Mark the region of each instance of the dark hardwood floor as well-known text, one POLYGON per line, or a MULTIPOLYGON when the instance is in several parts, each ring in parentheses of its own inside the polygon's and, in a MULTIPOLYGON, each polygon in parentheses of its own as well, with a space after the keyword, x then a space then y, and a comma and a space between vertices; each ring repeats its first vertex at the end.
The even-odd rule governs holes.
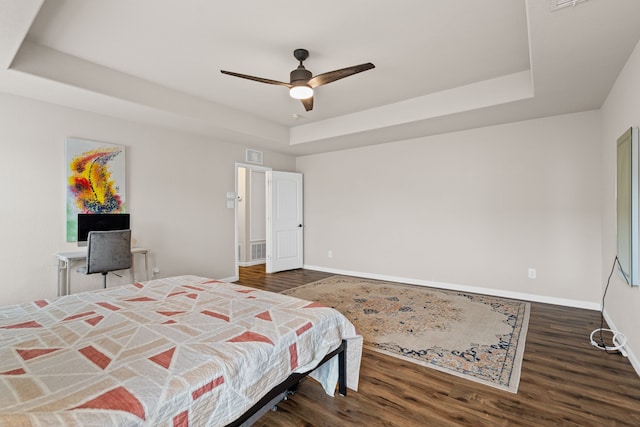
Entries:
MULTIPOLYGON (((600 312, 536 303, 532 303, 530 320, 518 393, 512 394, 365 349, 363 355, 358 393, 349 390, 347 396, 328 397, 315 381, 305 379, 294 396, 278 405, 278 410, 265 415, 254 425, 268 426, 513 426, 640 426, 640 379, 626 358, 618 354, 609 354, 590 345, 589 333, 600 326, 600 312)), ((332 274, 307 270, 298 270, 266 275, 263 265, 241 268, 239 284, 277 292, 327 277, 332 274)))

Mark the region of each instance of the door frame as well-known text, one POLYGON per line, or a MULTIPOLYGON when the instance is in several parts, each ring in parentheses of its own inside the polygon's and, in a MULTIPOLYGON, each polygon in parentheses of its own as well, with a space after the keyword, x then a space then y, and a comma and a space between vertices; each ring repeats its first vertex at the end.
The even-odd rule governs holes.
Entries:
POLYGON ((238 169, 241 168, 264 172, 273 170, 272 168, 248 163, 239 162, 235 162, 234 173, 234 191, 235 195, 234 202, 234 246, 233 250, 234 256, 235 271, 234 275, 235 281, 239 280, 239 270, 238 247, 238 202, 237 198, 238 194, 238 169))

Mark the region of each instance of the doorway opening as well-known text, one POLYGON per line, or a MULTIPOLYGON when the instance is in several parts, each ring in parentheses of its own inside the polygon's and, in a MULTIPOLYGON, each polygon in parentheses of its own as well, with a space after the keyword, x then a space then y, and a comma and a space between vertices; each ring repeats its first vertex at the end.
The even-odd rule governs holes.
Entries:
POLYGON ((235 176, 236 207, 235 212, 235 277, 239 278, 240 267, 254 266, 266 263, 266 249, 267 245, 266 226, 266 172, 272 168, 240 163, 236 163, 235 176))

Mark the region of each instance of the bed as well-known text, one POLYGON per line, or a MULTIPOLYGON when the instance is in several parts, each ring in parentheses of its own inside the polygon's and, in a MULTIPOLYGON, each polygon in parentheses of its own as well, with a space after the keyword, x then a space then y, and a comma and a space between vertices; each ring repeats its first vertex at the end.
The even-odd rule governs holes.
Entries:
POLYGON ((306 373, 317 379, 328 394, 333 395, 341 372, 343 385, 357 391, 362 340, 351 323, 337 311, 319 304, 283 295, 195 276, 179 276, 0 308, 0 425, 48 426, 55 425, 95 425, 212 426, 251 423, 260 413, 258 408, 275 403, 306 373), (346 366, 338 364, 346 347, 346 366))

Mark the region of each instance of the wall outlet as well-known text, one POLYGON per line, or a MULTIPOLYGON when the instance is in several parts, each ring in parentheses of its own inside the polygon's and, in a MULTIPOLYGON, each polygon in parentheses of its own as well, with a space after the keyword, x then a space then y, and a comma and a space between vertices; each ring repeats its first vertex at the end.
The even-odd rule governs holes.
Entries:
POLYGON ((328 259, 329 258, 333 258, 333 254, 332 250, 329 250, 327 254, 328 259))
POLYGON ((528 271, 528 278, 531 279, 535 279, 537 274, 537 273, 535 268, 529 268, 528 271))
POLYGON ((160 273, 160 269, 158 267, 154 267, 152 270, 152 274, 155 275, 156 275, 160 273))

